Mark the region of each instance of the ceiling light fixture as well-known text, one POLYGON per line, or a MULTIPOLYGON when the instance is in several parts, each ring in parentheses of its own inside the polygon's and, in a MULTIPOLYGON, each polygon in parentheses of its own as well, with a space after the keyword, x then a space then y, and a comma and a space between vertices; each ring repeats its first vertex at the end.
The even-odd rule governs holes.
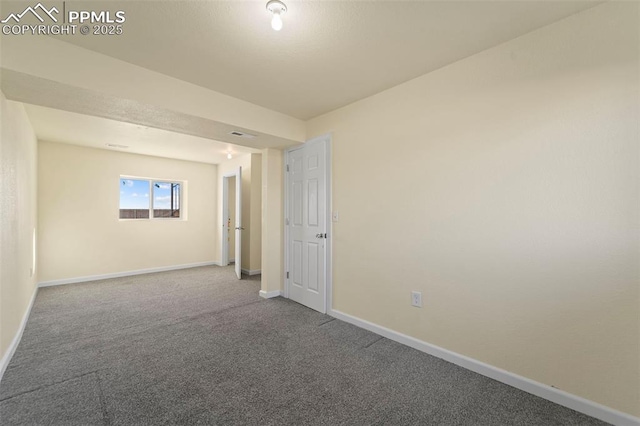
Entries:
POLYGON ((229 152, 227 154, 227 159, 232 159, 232 154, 233 153, 229 152))
POLYGON ((283 26, 283 22, 281 16, 287 11, 287 7, 282 1, 278 0, 271 0, 266 4, 266 8, 273 16, 271 23, 272 28, 276 31, 280 31, 283 26))

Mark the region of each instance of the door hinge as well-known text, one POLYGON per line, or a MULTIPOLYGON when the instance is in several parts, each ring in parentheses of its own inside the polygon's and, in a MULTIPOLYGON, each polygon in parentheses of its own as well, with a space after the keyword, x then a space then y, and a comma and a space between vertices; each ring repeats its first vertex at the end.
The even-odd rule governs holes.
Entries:
POLYGON ((288 225, 289 225, 289 220, 287 217, 285 220, 285 224, 288 225))
POLYGON ((286 272, 286 278, 289 279, 289 272, 286 272))
POLYGON ((289 166, 287 163, 286 167, 286 171, 289 172, 290 168, 289 170, 289 166))

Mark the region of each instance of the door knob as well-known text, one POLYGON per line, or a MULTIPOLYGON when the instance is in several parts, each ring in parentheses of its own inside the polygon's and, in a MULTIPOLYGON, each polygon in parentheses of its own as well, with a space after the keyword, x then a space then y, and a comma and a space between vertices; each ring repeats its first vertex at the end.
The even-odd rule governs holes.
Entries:
POLYGON ((237 227, 234 229, 239 230, 243 230, 246 228, 242 227, 237 227))

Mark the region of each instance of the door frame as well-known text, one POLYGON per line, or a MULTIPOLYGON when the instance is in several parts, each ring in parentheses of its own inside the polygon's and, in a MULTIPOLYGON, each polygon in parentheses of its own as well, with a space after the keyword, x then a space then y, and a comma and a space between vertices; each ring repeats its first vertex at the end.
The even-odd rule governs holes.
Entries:
MULTIPOLYGON (((222 210, 221 223, 222 221, 221 255, 220 266, 229 266, 229 244, 226 237, 227 225, 227 220, 229 208, 229 182, 230 178, 235 177, 236 181, 236 203, 238 203, 238 186, 241 185, 241 177, 239 179, 241 167, 231 172, 225 173, 222 177, 222 210)), ((234 234, 237 221, 236 221, 234 217, 234 222, 232 227, 234 234)), ((242 241, 236 238, 236 246, 241 245, 242 241)), ((236 207, 236 218, 240 213, 236 207)), ((241 204, 241 199, 239 201, 241 204)))
POLYGON ((332 184, 332 134, 330 133, 307 140, 304 144, 285 149, 284 154, 283 172, 284 174, 284 220, 283 226, 284 230, 284 269, 283 273, 284 287, 284 297, 289 298, 290 279, 286 277, 289 270, 289 256, 290 252, 289 241, 289 219, 288 217, 290 204, 289 183, 289 174, 287 170, 291 152, 301 148, 307 144, 324 143, 326 156, 325 161, 325 180, 326 202, 325 227, 327 234, 325 241, 325 312, 321 313, 331 314, 333 312, 332 305, 332 248, 333 244, 332 211, 333 207, 332 196, 333 191, 332 184))

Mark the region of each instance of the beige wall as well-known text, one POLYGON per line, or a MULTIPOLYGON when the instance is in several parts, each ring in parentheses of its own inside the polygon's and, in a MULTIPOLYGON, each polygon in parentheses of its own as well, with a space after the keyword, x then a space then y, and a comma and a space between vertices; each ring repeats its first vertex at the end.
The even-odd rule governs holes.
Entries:
POLYGON ((284 267, 283 257, 284 243, 284 206, 283 189, 284 185, 283 166, 283 150, 265 149, 262 152, 262 264, 261 291, 269 293, 283 290, 284 277, 283 273, 284 267))
POLYGON ((39 248, 40 282, 146 269, 215 261, 215 243, 219 237, 215 225, 219 221, 216 208, 217 188, 217 167, 212 165, 45 142, 39 142, 38 178, 39 182, 38 200, 40 233, 39 248), (120 175, 135 176, 184 181, 183 201, 186 205, 187 220, 118 220, 120 175))
MULTIPOLYGON (((261 163, 260 154, 246 154, 224 162, 218 165, 218 178, 219 182, 218 197, 218 212, 223 218, 222 205, 222 187, 224 175, 237 171, 238 167, 242 167, 242 223, 244 230, 242 234, 241 258, 241 268, 247 271, 259 271, 261 258, 261 226, 260 219, 261 191, 256 189, 256 184, 260 189, 261 181, 261 167, 255 163, 261 163)), ((216 246, 216 253, 220 254, 221 240, 216 246)), ((236 256, 232 253, 228 259, 232 259, 236 256)), ((222 259, 219 254, 216 259, 222 259)))
POLYGON ((253 271, 257 271, 261 270, 262 252, 262 154, 251 154, 251 167, 252 171, 251 188, 251 205, 250 222, 252 230, 250 237, 250 265, 249 269, 253 271))
POLYGON ((640 415, 639 218, 639 4, 617 1, 599 6, 308 122, 308 138, 333 131, 333 203, 341 218, 333 227, 334 308, 338 310, 636 416, 640 415), (409 306, 411 290, 423 292, 423 309, 409 306))
POLYGON ((0 91, 0 113, 1 121, 0 144, 0 359, 4 359, 11 343, 17 334, 22 320, 36 289, 37 270, 33 270, 34 257, 33 234, 37 221, 37 145, 36 138, 22 104, 8 101, 0 91))

